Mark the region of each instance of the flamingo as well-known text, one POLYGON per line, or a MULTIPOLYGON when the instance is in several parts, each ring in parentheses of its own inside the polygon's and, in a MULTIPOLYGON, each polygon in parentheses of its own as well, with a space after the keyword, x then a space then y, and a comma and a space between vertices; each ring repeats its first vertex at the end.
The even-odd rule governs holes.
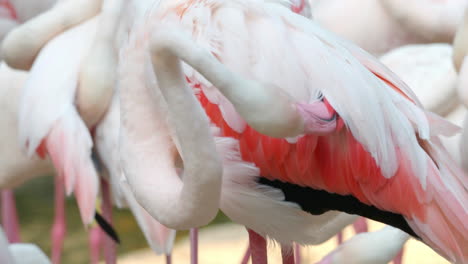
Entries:
POLYGON ((289 204, 289 209, 301 209, 309 213, 320 214, 332 209, 361 214, 391 224, 420 239, 449 260, 460 263, 467 261, 466 244, 466 183, 464 175, 450 159, 446 158, 437 136, 441 134, 453 134, 457 129, 433 114, 424 111, 409 88, 374 58, 352 44, 322 29, 314 23, 292 13, 278 4, 261 1, 219 1, 161 1, 133 48, 150 49, 152 65, 164 100, 151 91, 152 97, 145 99, 133 97, 133 102, 124 103, 127 95, 122 92, 121 160, 124 171, 135 197, 152 216, 165 225, 180 229, 207 224, 216 214, 220 192, 222 168, 226 170, 224 176, 235 173, 236 190, 223 187, 223 194, 230 191, 244 193, 230 198, 246 207, 229 206, 221 198, 221 209, 231 218, 256 230, 269 230, 259 233, 282 242, 289 242, 292 235, 304 236, 306 231, 291 223, 301 217, 284 210, 279 218, 272 217, 273 210, 251 210, 258 201, 246 198, 246 193, 258 198, 262 193, 272 201, 289 204), (133 112, 141 118, 151 118, 155 111, 163 112, 165 100, 173 133, 177 134, 176 144, 184 162, 183 185, 175 173, 163 181, 158 174, 150 179, 140 177, 150 172, 154 161, 163 162, 161 155, 178 159, 174 149, 162 139, 170 141, 170 137, 157 137, 150 132, 163 128, 164 122, 147 122, 142 130, 136 130, 130 114, 131 108, 149 101, 158 106, 133 112), (221 159, 212 153, 217 149, 210 132, 207 117, 220 129, 222 140, 233 140, 232 148, 218 149, 222 157, 245 169, 244 175, 220 165, 221 159), (270 228, 276 224, 288 226, 290 233, 278 235, 278 229, 270 228), (148 146, 161 144, 168 153, 151 151, 148 146), (264 217, 265 222, 251 221, 256 217, 264 217), (182 73, 180 59, 196 70, 185 65, 182 73), (186 83, 197 90, 197 98, 186 83), (271 63, 274 58, 281 59, 282 63, 271 63), (293 52, 300 47, 301 57, 293 52), (319 199, 329 203, 316 204, 319 199), (382 188, 380 193, 375 193, 375 188, 382 188))
POLYGON ((72 0, 59 0, 52 8, 41 14, 27 21, 20 27, 13 29, 6 37, 2 43, 2 49, 3 59, 7 62, 10 67, 17 69, 29 70, 39 53, 46 43, 59 34, 67 30, 96 15, 101 8, 102 0, 97 1, 89 0, 84 1, 72 0))
POLYGON ((466 0, 444 1, 417 1, 385 0, 378 1, 370 0, 309 0, 311 5, 313 19, 325 28, 334 32, 343 37, 352 41, 367 51, 375 55, 381 55, 400 46, 411 44, 416 44, 440 42, 451 43, 458 25, 461 21, 463 12, 468 3, 466 0))
POLYGON ((319 262, 316 264, 337 264, 341 263, 360 264, 385 264, 389 263, 410 237, 408 234, 390 226, 386 226, 380 230, 374 232, 357 234, 349 240, 342 244, 319 262))
POLYGON ((12 189, 20 185, 26 181, 37 176, 50 174, 53 170, 51 163, 47 160, 44 161, 37 158, 28 158, 21 150, 17 144, 18 140, 17 115, 20 98, 21 86, 25 83, 27 76, 26 72, 10 69, 3 61, 0 65, 0 82, 3 88, 0 91, 0 105, 2 106, 3 112, 0 118, 1 133, 0 140, 0 164, 2 168, 0 175, 0 187, 2 190, 2 222, 8 238, 11 243, 20 242, 17 215, 15 207, 14 197, 12 189))
POLYGON ((460 137, 459 154, 460 152, 460 161, 464 170, 468 172, 468 147, 466 139, 468 138, 468 133, 467 129, 468 125, 468 118, 466 109, 468 106, 468 88, 467 90, 468 82, 467 80, 468 76, 468 63, 466 57, 468 50, 466 46, 468 42, 468 9, 466 9, 464 14, 463 21, 458 28, 456 36, 454 40, 453 47, 453 57, 452 57, 454 66, 458 74, 457 84, 457 92, 461 102, 462 106, 459 112, 460 117, 464 114, 463 122, 462 120, 463 127, 463 131, 460 137))
POLYGON ((442 116, 445 116, 456 108, 459 103, 456 93, 456 83, 457 75, 453 66, 451 56, 453 50, 451 45, 443 43, 436 43, 434 44, 426 44, 408 45, 400 47, 389 52, 380 57, 381 61, 409 85, 421 101, 424 107, 429 110, 442 116))
POLYGON ((32 264, 30 263, 39 264, 50 264, 49 259, 45 255, 37 246, 33 244, 17 243, 13 244, 9 244, 5 235, 2 228, 0 228, 0 262, 4 264, 32 264))
MULTIPOLYGON (((463 107, 460 106, 460 96, 457 96, 457 73, 452 62, 452 57, 453 49, 451 45, 442 43, 430 44, 407 45, 391 51, 382 56, 380 60, 394 72, 398 74, 413 90, 420 99, 423 105, 427 109, 445 117, 455 124, 461 126, 464 113, 463 107)), ((441 137, 442 142, 456 162, 460 164, 459 146, 460 144, 460 133, 452 137, 441 137)))
MULTIPOLYGON (((180 202, 186 201, 164 196, 158 197, 158 192, 167 190, 158 186, 165 186, 166 181, 172 180, 166 176, 177 175, 177 171, 174 167, 175 146, 171 144, 170 134, 162 116, 167 113, 167 109, 156 109, 152 106, 151 99, 156 92, 156 98, 162 105, 164 101, 158 91, 151 91, 151 85, 156 83, 153 77, 146 75, 147 70, 144 63, 145 53, 145 47, 138 45, 145 43, 140 39, 134 39, 137 46, 129 47, 124 53, 125 60, 121 59, 119 85, 121 89, 121 105, 122 125, 130 127, 129 131, 121 131, 121 140, 132 140, 139 141, 137 149, 126 149, 129 145, 121 141, 121 155, 127 155, 121 157, 122 163, 127 162, 131 156, 144 164, 140 163, 131 168, 143 174, 153 168, 157 168, 157 173, 151 178, 142 179, 137 183, 132 182, 134 171, 126 171, 126 177, 131 186, 137 190, 132 189, 136 197, 152 192, 150 196, 144 199, 155 199, 155 203, 180 202), (137 122, 145 119, 153 120, 153 123, 145 121, 143 129, 134 131, 138 124, 137 122), (147 155, 158 155, 153 159, 148 159, 147 155), (147 151, 141 152, 143 146, 148 146, 147 151), (126 133, 131 133, 130 138, 126 133)), ((331 213, 315 217, 302 212, 285 204, 270 199, 269 194, 257 193, 249 194, 253 191, 247 186, 239 185, 239 180, 235 176, 239 173, 230 173, 229 178, 223 182, 227 191, 222 191, 228 207, 232 197, 241 194, 249 195, 242 203, 253 210, 266 207, 274 209, 284 207, 293 214, 297 214, 303 217, 294 220, 294 224, 307 227, 307 231, 303 230, 299 232, 304 241, 317 244, 326 240, 354 220, 354 216, 331 213), (253 199, 256 203, 250 203, 253 199)), ((231 171, 248 172, 245 176, 246 180, 258 174, 257 170, 248 164, 235 164, 228 160, 226 166, 231 167, 236 166, 231 171)), ((175 213, 171 210, 162 212, 155 209, 162 216, 168 219, 167 224, 171 223, 173 228, 176 221, 182 221, 184 213, 175 213)), ((273 217, 265 214, 262 219, 255 218, 258 214, 252 214, 252 222, 262 223, 262 220, 279 218, 283 217, 280 210, 275 210, 279 213, 273 217)), ((237 148, 234 143, 218 137, 219 141, 217 147, 225 149, 229 147, 237 148)), ((184 181, 194 174, 187 168, 193 169, 184 163, 183 177, 184 181)), ((290 228, 282 228, 281 234, 290 234, 290 228)), ((208 155, 213 155, 214 151, 203 151, 208 155)), ((192 140, 192 144, 198 144, 199 140, 192 140)), ((200 201, 204 209, 206 205, 204 201, 200 201)), ((193 217, 184 221, 194 221, 193 217)), ((205 216, 205 212, 199 214, 205 216)), ((260 227, 261 231, 266 227, 260 227)), ((143 205, 140 197, 139 202, 143 205)), ((230 204, 235 206, 235 202, 230 204)), ((175 209, 172 204, 171 209, 175 209)))
MULTIPOLYGON (((451 59, 452 49, 451 45, 443 43, 425 44, 408 45, 397 48, 381 56, 380 60, 410 86, 421 101, 424 107, 431 111, 444 116, 448 113, 452 113, 458 104, 455 87, 456 75, 451 59)), ((372 250, 366 249, 366 243, 371 243, 375 237, 371 233, 368 237, 363 234, 357 238, 351 240, 344 245, 335 250, 326 258, 324 258, 323 263, 333 263, 332 258, 338 259, 346 257, 350 257, 351 250, 363 250, 361 254, 355 252, 354 258, 349 258, 355 261, 364 263, 366 260, 360 259, 360 257, 376 257, 376 256, 365 254, 366 251, 371 252, 386 252, 393 253, 393 246, 390 245, 387 249, 372 250), (331 255, 339 255, 339 257, 331 255)), ((440 138, 456 161, 459 159, 458 154, 455 150, 458 150, 459 139, 458 135, 450 138, 440 138)), ((387 263, 391 260, 385 258, 379 261, 372 258, 368 260, 369 263, 387 263)), ((407 238, 400 236, 401 240, 391 240, 402 247, 407 238)), ((388 230, 389 235, 393 234, 393 229, 383 229, 381 234, 385 235, 388 230)), ((461 123, 449 114, 448 118, 457 124, 461 123)), ((401 263, 401 259, 399 255, 399 259, 394 260, 395 263, 401 263)), ((378 247, 386 245, 380 245, 376 242, 375 246, 378 247)))
MULTIPOLYGON (((7 148, 8 152, 2 153, 2 164, 4 169, 0 176, 2 180, 1 188, 14 187, 16 182, 20 182, 34 175, 40 175, 48 171, 44 169, 49 166, 37 161, 31 161, 26 158, 13 143, 17 137, 16 118, 13 117, 17 111, 16 106, 18 95, 16 92, 11 91, 9 96, 5 97, 1 104, 5 107, 11 110, 2 118, 3 136, 1 145, 7 148), (37 174, 35 171, 36 166, 37 174)), ((35 14, 39 13, 46 4, 45 1, 38 1, 27 9, 28 13, 17 12, 19 7, 6 0, 0 1, 0 42, 10 30, 18 25, 23 19, 27 19, 35 14)), ((2 199, 2 222, 6 230, 7 236, 10 242, 20 242, 19 230, 13 190, 4 189, 1 193, 2 199)), ((4 85, 8 84, 9 88, 16 87, 15 91, 19 91, 19 85, 23 83, 25 79, 20 75, 27 76, 23 73, 18 73, 11 70, 3 64, 1 67, 3 76, 2 81, 4 85)), ((1 92, 7 92, 6 90, 1 92)))
MULTIPOLYGON (((80 88, 92 87, 87 89, 81 89, 78 91, 77 104, 85 122, 91 126, 97 123, 107 110, 108 100, 113 90, 114 80, 113 76, 115 69, 112 68, 115 63, 114 36, 121 13, 122 1, 104 1, 102 9, 99 18, 99 24, 98 33, 91 44, 90 53, 84 59, 79 70, 74 72, 79 74, 80 88)), ((133 212, 136 213, 137 220, 144 231, 147 231, 151 234, 144 233, 153 240, 148 240, 153 247, 153 249, 157 248, 153 246, 162 236, 168 236, 166 244, 164 249, 168 254, 172 245, 174 236, 174 232, 167 231, 161 234, 155 232, 166 231, 156 223, 152 223, 144 213, 138 211, 138 208, 134 210, 136 203, 131 201, 127 191, 126 197, 129 202, 133 212)), ((99 237, 95 237, 95 232, 90 235, 92 255, 92 261, 97 262, 99 251, 98 242, 99 244, 99 237)), ((115 262, 115 252, 106 240, 106 259, 108 263, 115 262)), ((109 200, 109 193, 103 185, 104 207, 104 217, 110 209, 109 200)), ((61 240, 53 238, 56 243, 61 244, 61 240)), ((49 70, 46 65, 42 68, 38 67, 36 69, 45 69, 49 70)), ((59 261, 59 256, 54 258, 55 263, 59 261)), ((52 53, 53 48, 49 48, 47 52, 52 53)), ((56 188, 62 188, 59 183, 56 188)), ((97 129, 98 134, 101 129, 97 129)), ((92 31, 88 34, 92 35, 92 31)))
MULTIPOLYGON (((63 185, 69 195, 74 190, 80 210, 83 223, 88 226, 94 218, 94 209, 98 187, 97 174, 90 156, 92 144, 91 137, 87 128, 79 116, 74 105, 74 97, 82 54, 92 45, 92 41, 98 20, 95 18, 65 32, 52 40, 42 49, 34 63, 24 90, 20 108, 19 128, 21 145, 27 148, 28 155, 38 152, 42 157, 49 154, 58 173, 56 180, 56 208, 59 212, 63 212, 63 185), (68 53, 69 43, 73 43, 72 47, 76 47, 76 55, 68 53), (61 72, 65 74, 51 78, 50 72, 61 72), (68 69, 68 73, 63 72, 64 67, 68 69), (63 60, 56 60, 58 55, 63 60), (31 100, 36 103, 30 105, 31 100), (50 63, 51 59, 55 63, 50 63)), ((64 218, 59 213, 56 217, 58 221, 64 222, 64 218)), ((59 252, 53 259, 54 263, 58 262, 60 258, 59 252)), ((64 240, 53 240, 55 244, 62 245, 64 240)))

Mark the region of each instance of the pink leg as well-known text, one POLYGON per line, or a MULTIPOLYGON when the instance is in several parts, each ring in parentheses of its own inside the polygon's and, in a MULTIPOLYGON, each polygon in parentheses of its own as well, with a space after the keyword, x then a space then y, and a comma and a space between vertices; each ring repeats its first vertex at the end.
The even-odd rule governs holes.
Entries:
POLYGON ((300 245, 296 243, 294 245, 294 252, 295 260, 295 264, 301 264, 302 260, 301 251, 301 245, 300 245))
MULTIPOLYGON (((103 179, 101 181, 103 201, 103 217, 107 220, 109 224, 112 224, 112 205, 110 189, 109 183, 103 179)), ((108 236, 103 235, 104 243, 104 256, 107 264, 116 264, 116 245, 114 241, 108 236)))
POLYGON ((166 257, 166 264, 172 264, 172 259, 171 254, 167 254, 166 257))
POLYGON ((252 264, 267 264, 267 258, 266 241, 264 238, 252 230, 248 229, 250 248, 251 256, 252 260, 252 264))
POLYGON ((294 264, 295 262, 294 256, 294 252, 292 247, 288 245, 289 246, 282 245, 281 248, 282 260, 283 264, 294 264))
POLYGON ((190 230, 190 244, 191 264, 198 264, 198 230, 197 228, 193 228, 191 229, 190 230))
POLYGON ((2 204, 1 208, 2 222, 7 237, 10 243, 16 243, 20 242, 19 225, 15 202, 14 191, 9 189, 1 191, 2 204))
POLYGON ((247 264, 251 256, 250 247, 251 246, 248 246, 244 255, 241 261, 241 264, 247 264))
POLYGON ((338 245, 342 244, 343 242, 343 234, 341 230, 338 234, 337 232, 336 238, 337 236, 337 241, 338 245))
POLYGON ((64 184, 64 180, 62 176, 57 175, 54 179, 55 183, 55 202, 54 200, 55 208, 55 212, 54 221, 51 234, 52 238, 52 263, 57 264, 61 263, 61 253, 63 248, 64 240, 66 232, 65 213, 65 201, 64 184))
POLYGON ((99 227, 100 226, 95 226, 91 228, 90 229, 88 235, 88 239, 90 254, 90 263, 93 264, 98 264, 100 257, 101 243, 102 232, 99 227))
POLYGON ((403 262, 403 258, 404 248, 402 248, 395 258, 393 260, 393 264, 402 264, 403 262))
POLYGON ((366 218, 362 217, 360 217, 353 223, 353 227, 356 234, 367 232, 368 232, 368 226, 366 218))

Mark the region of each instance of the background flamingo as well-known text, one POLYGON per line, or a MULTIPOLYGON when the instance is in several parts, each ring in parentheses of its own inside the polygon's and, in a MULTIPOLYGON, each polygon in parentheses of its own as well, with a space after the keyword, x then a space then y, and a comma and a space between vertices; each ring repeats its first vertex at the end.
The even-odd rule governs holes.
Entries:
POLYGON ((0 228, 0 259, 1 263, 8 264, 30 264, 34 263, 41 264, 50 264, 50 262, 43 252, 35 245, 31 244, 9 244, 5 235, 3 232, 2 228, 0 228))
POLYGON ((462 21, 463 11, 468 4, 467 0, 443 1, 437 1, 429 2, 416 0, 409 3, 399 0, 384 0, 380 1, 366 0, 309 0, 311 5, 313 19, 325 28, 334 32, 343 37, 352 41, 367 51, 375 55, 381 55, 397 47, 409 44, 416 44, 440 42, 451 43, 454 37, 458 24, 462 21))

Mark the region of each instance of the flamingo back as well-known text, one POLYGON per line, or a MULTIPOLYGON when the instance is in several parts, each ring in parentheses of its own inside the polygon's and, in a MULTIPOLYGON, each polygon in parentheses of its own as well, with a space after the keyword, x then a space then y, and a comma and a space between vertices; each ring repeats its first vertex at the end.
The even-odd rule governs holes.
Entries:
POLYGON ((155 12, 153 19, 155 26, 163 27, 176 24, 175 29, 191 35, 198 45, 203 46, 228 68, 246 78, 268 83, 273 83, 301 103, 311 103, 325 97, 344 122, 345 127, 327 136, 306 135, 291 139, 273 138, 260 134, 244 123, 227 99, 214 87, 194 70, 186 66, 185 73, 195 92, 200 91, 199 99, 212 122, 220 128, 223 135, 239 140, 243 160, 253 162, 260 168, 261 176, 342 195, 352 195, 362 202, 384 210, 403 215, 410 226, 428 244, 453 261, 464 262, 468 257, 466 250, 468 225, 466 177, 449 158, 444 156, 445 151, 439 143, 437 136, 443 134, 450 135, 456 130, 452 125, 433 114, 425 111, 407 85, 376 59, 358 47, 322 29, 314 23, 293 13, 277 4, 260 1, 217 1, 191 1, 190 5, 180 5, 176 2, 165 1, 161 2, 161 12, 155 12))

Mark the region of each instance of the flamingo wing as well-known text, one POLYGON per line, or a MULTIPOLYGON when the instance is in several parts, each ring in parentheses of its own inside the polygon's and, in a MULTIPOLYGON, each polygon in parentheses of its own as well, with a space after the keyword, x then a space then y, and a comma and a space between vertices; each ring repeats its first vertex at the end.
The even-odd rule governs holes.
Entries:
POLYGON ((427 243, 450 259, 464 262, 468 257, 466 250, 468 226, 466 176, 446 158, 437 138, 437 134, 453 132, 452 126, 446 130, 447 123, 422 109, 414 94, 399 78, 369 54, 350 43, 322 29, 314 23, 275 3, 239 0, 235 1, 201 1, 189 6, 167 1, 161 4, 171 5, 176 17, 160 14, 169 23, 178 20, 181 30, 190 34, 197 43, 208 50, 228 68, 246 78, 265 83, 271 83, 282 89, 299 103, 310 104, 325 98, 346 126, 327 136, 307 135, 291 139, 271 138, 260 134, 249 127, 239 116, 228 100, 198 73, 186 65, 185 73, 194 88, 201 88, 200 99, 212 121, 222 129, 224 134, 237 138, 240 144, 243 159, 255 162, 261 169, 261 175, 266 177, 343 195, 352 195, 361 202, 383 210, 403 215, 410 226, 427 243))
POLYGON ((95 31, 97 19, 93 19, 65 32, 49 42, 42 50, 34 63, 24 89, 19 112, 19 125, 20 143, 26 149, 29 156, 36 152, 41 156, 49 154, 59 175, 65 178, 67 193, 74 191, 79 205, 83 222, 88 224, 93 220, 95 203, 98 187, 97 173, 91 159, 91 149, 93 145, 89 130, 79 116, 74 104, 76 90, 78 83, 78 74, 82 58, 91 44, 95 31))

